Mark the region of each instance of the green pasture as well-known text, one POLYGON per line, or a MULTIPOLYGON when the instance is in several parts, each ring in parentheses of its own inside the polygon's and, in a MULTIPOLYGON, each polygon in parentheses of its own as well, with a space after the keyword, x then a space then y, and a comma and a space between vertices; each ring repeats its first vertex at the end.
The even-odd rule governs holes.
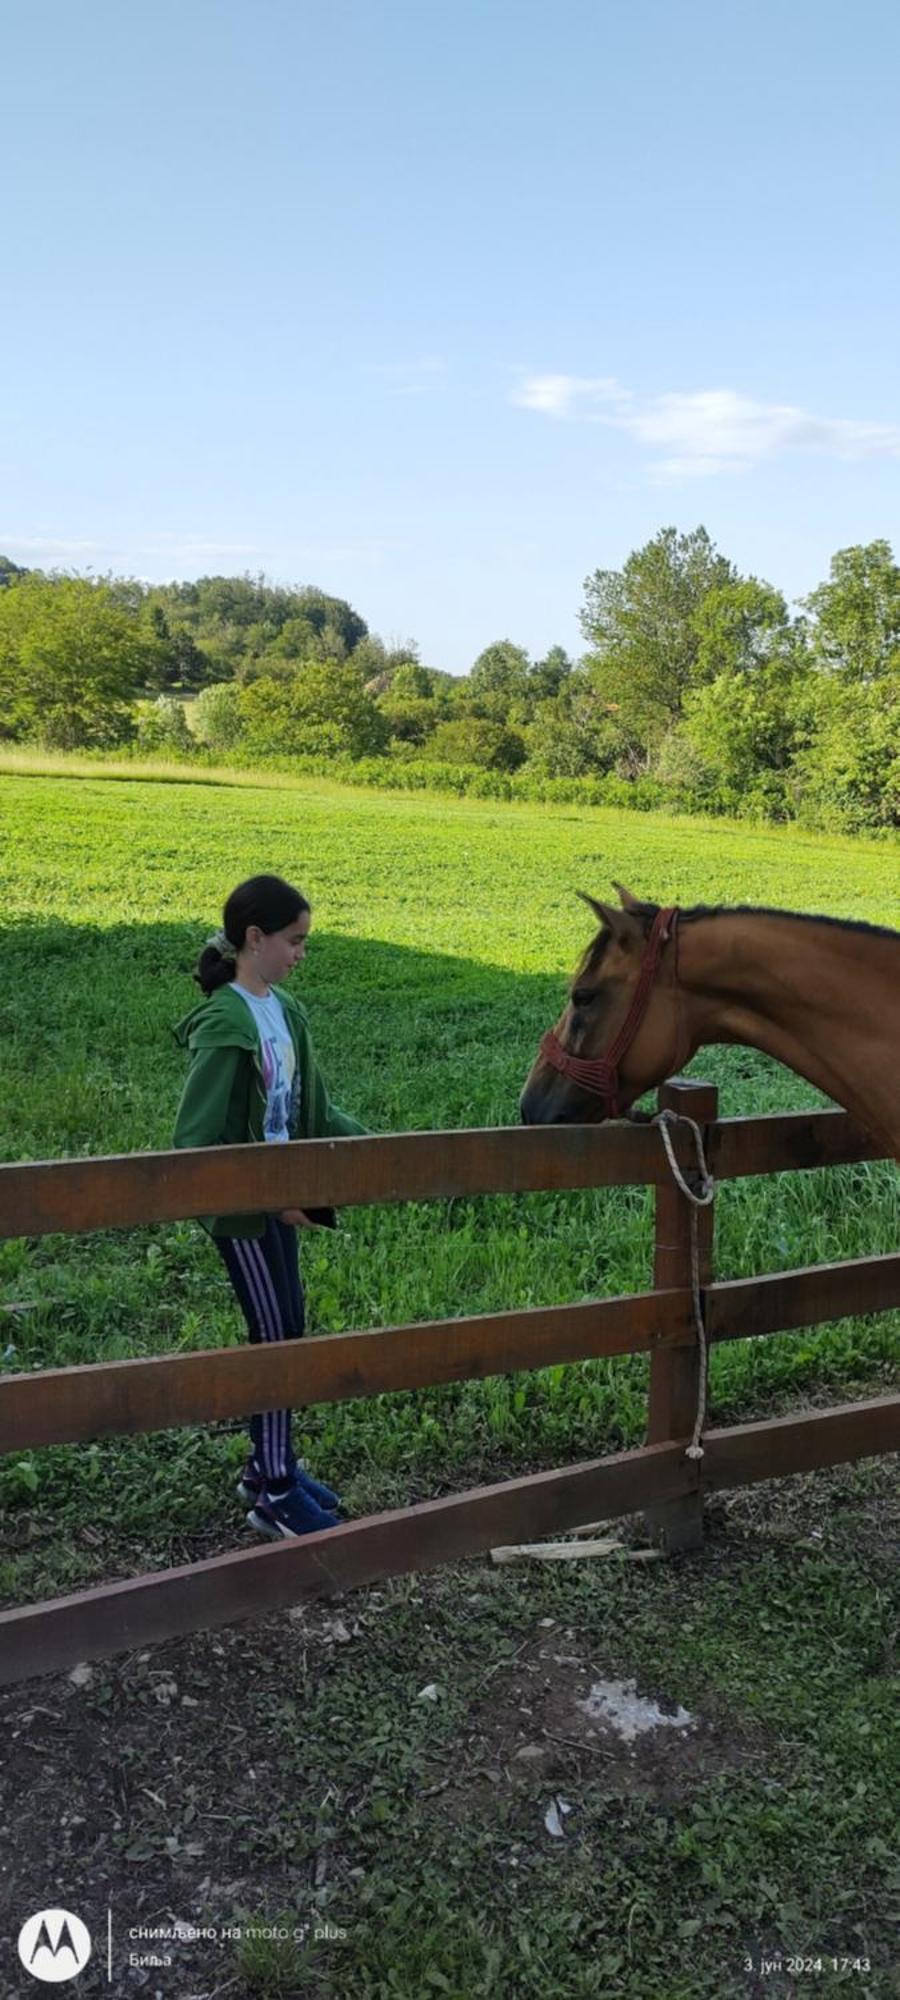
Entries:
MULTIPOLYGON (((86 776, 2 776, 3 960, 0 1009, 5 1054, 0 1145, 6 1161, 152 1149, 168 1145, 184 1065, 169 1028, 194 1000, 190 965, 229 888, 246 874, 270 868, 300 882, 313 902, 312 948, 297 978, 335 1098, 379 1132, 516 1123, 518 1093, 541 1031, 553 1018, 590 924, 575 888, 606 894, 613 875, 652 899, 758 902, 895 922, 900 870, 893 845, 616 812, 375 795, 315 782, 154 782, 99 773, 86 776)), ((346 1216, 346 1236, 304 1241, 311 1329, 321 1333, 613 1294, 650 1282, 652 1193, 628 1189, 360 1210, 346 1216)), ((641 1441, 647 1362, 630 1357, 309 1411, 298 1427, 312 1465, 339 1482, 352 1509, 365 1510, 641 1441)), ((6 1368, 19 1369, 199 1348, 244 1338, 216 1253, 193 1223, 0 1245, 0 1328, 6 1368)), ((243 1447, 237 1424, 16 1455, 0 1469, 0 1491, 12 1519, 39 1505, 41 1518, 91 1518, 104 1525, 101 1548, 61 1536, 4 1542, 0 1589, 17 1598, 133 1570, 133 1533, 141 1532, 153 1563, 177 1560, 213 1528, 226 1542, 242 1531, 228 1476, 243 1447)), ((888 1163, 727 1185, 718 1206, 716 1272, 731 1277, 896 1248, 898 1179, 888 1163)), ((879 1383, 896 1357, 897 1321, 889 1316, 728 1346, 712 1358, 711 1419, 752 1417, 773 1405, 879 1383)), ((718 1083, 725 1115, 820 1103, 811 1087, 751 1050, 701 1051, 692 1071, 718 1083)))
MULTIPOLYGON (((460 2000, 784 2000, 801 1991, 888 2000, 898 1895, 890 1662, 896 1475, 883 1460, 714 1499, 702 1552, 670 1563, 462 1564, 318 1606, 159 1647, 3 1696, 0 1725, 8 1751, 0 1816, 22 1828, 8 1870, 13 1906, 27 1908, 51 1878, 102 1935, 108 1898, 131 1923, 171 1910, 198 1923, 331 1920, 332 1941, 186 1949, 159 1991, 231 1991, 237 2000, 417 2000, 432 1992, 460 2000), (579 1737, 576 1699, 597 1673, 618 1675, 701 1718, 684 1750, 613 1756, 579 1737), (569 1806, 563 1837, 551 1839, 544 1817, 553 1794, 569 1806), (795 1978, 790 1953, 818 1969, 795 1978)), ((309 782, 73 771, 0 777, 3 1083, 0 1152, 8 1160, 166 1147, 184 1068, 169 1028, 193 1000, 190 963, 234 882, 265 867, 299 879, 315 905, 311 950, 298 979, 335 1097, 379 1131, 515 1123, 520 1084, 588 932, 575 887, 605 893, 613 875, 653 899, 764 902, 896 922, 899 861, 892 846, 620 813, 378 795, 309 782)), ((311 1324, 317 1333, 617 1293, 650 1282, 652 1194, 626 1190, 363 1209, 346 1215, 347 1236, 303 1241, 311 1324)), ((13 1455, 0 1464, 0 1599, 23 1601, 236 1548, 247 1538, 232 1476, 244 1450, 241 1425, 219 1425, 13 1455)), ((316 1410, 297 1419, 302 1448, 357 1513, 641 1441, 648 1364, 630 1356, 316 1410)), ((12 1370, 211 1346, 244 1338, 216 1253, 193 1223, 0 1245, 0 1355, 12 1370)), ((716 1268, 726 1278, 897 1248, 896 1170, 878 1164, 725 1185, 718 1201, 716 1268)), ((879 1390, 896 1371, 897 1314, 730 1345, 712 1355, 711 1418, 727 1421, 879 1390)), ((718 1083, 726 1115, 816 1104, 815 1091, 751 1051, 707 1050, 693 1069, 718 1083)))

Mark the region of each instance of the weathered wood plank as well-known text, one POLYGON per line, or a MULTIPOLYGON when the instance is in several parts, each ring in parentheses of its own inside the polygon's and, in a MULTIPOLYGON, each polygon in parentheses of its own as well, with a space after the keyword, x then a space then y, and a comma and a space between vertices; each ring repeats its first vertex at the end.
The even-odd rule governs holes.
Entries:
POLYGON ((842 1110, 821 1110, 720 1119, 711 1133, 707 1158, 715 1179, 727 1179, 767 1174, 776 1171, 798 1171, 883 1158, 883 1149, 842 1110))
POLYGON ((714 1490, 742 1486, 759 1481, 900 1450, 900 1395, 888 1395, 860 1403, 838 1406, 832 1409, 801 1413, 705 1433, 702 1478, 705 1489, 714 1490))
POLYGON ((650 1500, 676 1494, 685 1483, 684 1454, 676 1445, 635 1451, 533 1475, 379 1515, 287 1543, 229 1554, 182 1568, 98 1588, 28 1608, 0 1612, 0 1686, 47 1672, 70 1670, 76 1663, 272 1611, 306 1596, 332 1593, 410 1571, 423 1571, 494 1546, 560 1532, 589 1521, 629 1512, 650 1500))
MULTIPOLYGON (((242 1416, 253 1410, 320 1403, 631 1352, 665 1353, 695 1347, 689 1292, 672 1287, 613 1299, 345 1334, 312 1340, 100 1363, 0 1377, 0 1452, 242 1416)), ((707 1331, 711 1342, 762 1335, 900 1306, 900 1254, 891 1254, 747 1279, 713 1283, 705 1292, 707 1331)), ((695 1406, 692 1387, 678 1419, 683 1437, 689 1435, 695 1406)))
POLYGON ((885 1254, 734 1281, 716 1281, 706 1291, 706 1325, 711 1339, 718 1341, 748 1337, 834 1321, 846 1316, 880 1312, 900 1306, 900 1254, 885 1254))
POLYGON ((294 1142, 277 1148, 261 1144, 0 1166, 0 1238, 165 1222, 189 1217, 272 1211, 291 1206, 346 1206, 496 1193, 653 1183, 668 1172, 658 1135, 646 1127, 622 1123, 604 1129, 589 1125, 563 1128, 517 1127, 294 1142))
MULTIPOLYGON (((52 1671, 67 1671, 76 1663, 272 1611, 308 1595, 330 1594, 413 1570, 420 1572, 497 1545, 560 1533, 577 1526, 675 1499, 687 1490, 688 1471, 682 1445, 663 1444, 522 1478, 377 1516, 287 1544, 231 1554, 186 1567, 107 1586, 30 1607, 0 1612, 0 1686, 52 1671)), ((867 1402, 709 1432, 704 1436, 703 1483, 708 1490, 720 1490, 900 1449, 900 1396, 885 1396, 867 1402)))
MULTIPOLYGON (((706 1286, 711 1275, 714 1227, 714 1203, 696 1212, 671 1175, 655 1191, 654 1282, 656 1286, 692 1289, 692 1227, 696 1227, 700 1287, 706 1286)), ((668 1439, 690 1437, 705 1380, 692 1310, 693 1343, 655 1352, 651 1362, 648 1413, 647 1442, 652 1445, 668 1439)), ((647 1525, 668 1552, 696 1547, 702 1542, 702 1499, 697 1491, 647 1515, 647 1525)), ((686 1116, 699 1126, 705 1143, 718 1111, 717 1087, 678 1078, 663 1085, 658 1092, 658 1108, 686 1116)), ((691 1164, 696 1169, 697 1157, 689 1134, 691 1164)))
MULTIPOLYGON (((297 1142, 277 1150, 261 1145, 0 1165, 0 1238, 143 1225, 211 1214, 238 1214, 304 1204, 348 1206, 499 1193, 665 1183, 669 1172, 658 1135, 649 1127, 614 1121, 608 1125, 445 1131, 297 1142)), ((879 1149, 840 1111, 822 1111, 720 1121, 710 1136, 710 1165, 719 1180, 781 1170, 797 1170, 879 1157, 879 1149)))
POLYGON ((266 1345, 100 1363, 0 1377, 0 1452, 245 1415, 252 1411, 341 1400, 583 1359, 640 1351, 692 1338, 687 1295, 667 1290, 553 1308, 539 1308, 266 1345))

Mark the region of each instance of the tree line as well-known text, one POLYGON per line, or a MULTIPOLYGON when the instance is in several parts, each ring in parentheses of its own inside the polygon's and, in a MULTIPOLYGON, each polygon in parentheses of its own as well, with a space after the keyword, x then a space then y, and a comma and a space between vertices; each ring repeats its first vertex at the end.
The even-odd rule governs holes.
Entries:
POLYGON ((423 664, 414 643, 386 645, 347 602, 313 587, 280 588, 261 577, 210 577, 162 586, 26 570, 0 557, 0 738, 55 747, 286 762, 298 759, 371 760, 373 782, 444 780, 463 790, 462 773, 480 774, 479 789, 562 796, 876 830, 900 825, 900 571, 887 540, 844 549, 832 557, 829 578, 793 608, 772 585, 741 574, 700 527, 687 535, 665 527, 618 570, 597 570, 586 580, 580 620, 586 651, 575 660, 559 645, 537 660, 508 638, 490 644, 462 677, 423 664))

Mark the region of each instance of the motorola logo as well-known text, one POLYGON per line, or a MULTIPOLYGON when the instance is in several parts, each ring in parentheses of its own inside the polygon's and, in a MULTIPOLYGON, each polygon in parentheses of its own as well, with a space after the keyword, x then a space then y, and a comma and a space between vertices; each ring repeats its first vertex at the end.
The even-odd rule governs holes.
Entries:
POLYGON ((19 1957, 26 1970, 35 1978, 45 1983, 59 1983, 76 1978, 86 1965, 91 1953, 91 1939, 87 1928, 79 1917, 64 1909, 52 1908, 36 1912, 21 1927, 18 1940, 19 1957))

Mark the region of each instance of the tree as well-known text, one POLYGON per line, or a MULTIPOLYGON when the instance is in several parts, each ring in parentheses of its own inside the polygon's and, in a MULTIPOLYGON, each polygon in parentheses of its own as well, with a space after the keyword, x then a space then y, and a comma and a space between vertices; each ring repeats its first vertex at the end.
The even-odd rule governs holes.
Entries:
POLYGON ((368 636, 368 627, 365 620, 354 611, 347 601, 333 597, 312 586, 305 586, 294 594, 300 613, 307 618, 320 633, 328 631, 339 639, 345 655, 350 655, 358 644, 368 636))
POLYGON ((477 658, 468 677, 469 698, 474 711, 497 722, 527 721, 531 706, 529 682, 529 657, 526 651, 505 639, 490 644, 477 658))
POLYGON ((571 672, 562 683, 555 699, 541 701, 536 706, 532 722, 526 733, 529 766, 547 776, 572 777, 607 772, 613 769, 622 752, 621 732, 600 697, 589 674, 582 668, 571 672))
POLYGON ((694 623, 698 644, 692 684, 711 682, 721 675, 740 677, 754 674, 766 668, 776 657, 801 656, 803 645, 803 626, 792 623, 782 594, 754 577, 732 581, 709 590, 697 606, 694 623))
POLYGON ((811 639, 814 658, 821 671, 841 674, 845 680, 866 683, 892 670, 900 653, 900 567, 894 561, 890 544, 882 539, 866 545, 857 545, 837 552, 830 563, 830 581, 813 591, 803 605, 815 618, 811 639))
POLYGON ((334 598, 312 586, 290 589, 269 583, 263 575, 233 577, 201 577, 195 581, 155 587, 152 598, 162 606, 171 629, 187 632, 208 663, 207 679, 248 678, 277 647, 280 656, 295 661, 326 658, 344 659, 367 635, 367 625, 344 599, 334 598), (293 621, 296 629, 285 638, 284 634, 293 621))
POLYGON ((517 769, 525 760, 526 746, 522 735, 488 719, 471 716, 439 723, 428 745, 428 756, 436 761, 475 765, 483 768, 509 771, 517 769))
POLYGON ((900 661, 864 684, 837 674, 814 676, 814 721, 806 745, 796 755, 793 774, 800 815, 816 824, 840 827, 848 831, 881 830, 900 827, 900 661))
POLYGON ((172 625, 162 604, 152 595, 138 605, 150 647, 146 686, 160 692, 177 687, 190 691, 200 688, 210 680, 211 665, 186 628, 172 625))
POLYGON ((408 659, 399 663, 391 672, 390 691, 390 699, 403 701, 414 699, 433 700, 435 693, 435 682, 430 670, 417 661, 408 659))
POLYGON ((392 686, 385 694, 377 697, 377 708, 387 723, 392 741, 400 743, 423 744, 440 722, 440 712, 433 699, 413 694, 395 694, 392 686))
POLYGON ((311 662, 284 679, 265 676, 245 685, 241 691, 240 710, 246 747, 259 755, 348 755, 355 758, 381 753, 387 744, 388 726, 351 663, 311 662))
POLYGON ((370 691, 376 694, 377 706, 389 725, 392 742, 419 745, 426 741, 441 721, 447 718, 450 712, 445 689, 444 678, 415 660, 407 659, 370 685, 370 691))
POLYGON ((660 777, 671 779, 677 775, 675 746, 682 737, 693 752, 700 779, 698 804, 707 799, 721 808, 782 818, 791 812, 789 775, 794 757, 808 741, 811 727, 811 675, 787 650, 749 673, 720 672, 713 681, 688 691, 683 722, 667 740, 658 768, 660 777))
POLYGON ((105 747, 127 741, 134 729, 131 704, 155 663, 154 645, 137 615, 117 605, 108 585, 72 577, 46 578, 34 572, 0 593, 0 709, 8 735, 31 737, 60 748, 105 747))
POLYGON ((651 751, 681 714, 684 697, 694 678, 700 642, 696 615, 708 592, 738 580, 732 565, 717 553, 704 527, 682 536, 670 526, 629 557, 621 571, 597 571, 586 580, 581 625, 592 649, 586 664, 603 699, 621 727, 635 768, 645 765, 651 751))
POLYGON ((305 614, 297 614, 286 621, 274 642, 267 657, 297 662, 320 661, 329 657, 342 659, 346 657, 346 648, 335 628, 317 624, 305 614))
POLYGON ((564 648, 557 645, 551 647, 544 658, 532 664, 529 674, 529 694, 533 702, 555 699, 568 677, 573 671, 573 664, 564 648))

